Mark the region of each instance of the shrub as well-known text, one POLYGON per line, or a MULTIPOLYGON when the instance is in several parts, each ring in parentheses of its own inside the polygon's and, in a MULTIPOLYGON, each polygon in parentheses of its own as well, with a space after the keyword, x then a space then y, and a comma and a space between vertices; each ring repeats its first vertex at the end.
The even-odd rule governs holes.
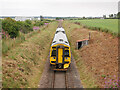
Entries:
POLYGON ((16 22, 16 21, 10 18, 6 18, 6 19, 2 21, 2 26, 3 30, 9 34, 11 38, 16 38, 19 34, 19 27, 16 22))
POLYGON ((34 25, 35 26, 40 26, 44 25, 44 22, 40 21, 36 21, 34 25))
POLYGON ((20 31, 25 34, 29 33, 29 32, 33 31, 33 26, 32 21, 28 20, 24 21, 26 22, 19 22, 17 23, 20 28, 20 31))

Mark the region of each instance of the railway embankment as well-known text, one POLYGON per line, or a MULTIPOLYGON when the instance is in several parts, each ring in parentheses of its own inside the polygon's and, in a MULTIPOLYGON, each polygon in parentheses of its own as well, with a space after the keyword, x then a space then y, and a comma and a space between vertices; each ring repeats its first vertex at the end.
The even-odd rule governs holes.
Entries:
POLYGON ((38 87, 38 84, 41 77, 41 75, 43 71, 45 62, 46 62, 47 57, 49 53, 50 44, 54 35, 55 31, 55 30, 57 27, 57 22, 52 22, 43 30, 42 30, 36 34, 32 36, 25 41, 14 48, 10 49, 3 57, 2 55, 2 70, 3 76, 2 80, 3 88, 36 88, 38 87))
POLYGON ((118 38, 111 35, 111 34, 103 32, 97 31, 92 30, 84 28, 80 25, 73 23, 69 21, 64 21, 63 26, 65 28, 68 39, 70 43, 71 48, 73 57, 74 57, 76 62, 77 68, 79 72, 81 81, 84 88, 95 88, 100 87, 98 88, 111 87, 118 87, 118 79, 119 81, 118 74, 118 38), (88 45, 83 47, 78 50, 76 48, 76 42, 77 40, 88 39, 89 37, 89 31, 91 34, 91 38, 88 45))

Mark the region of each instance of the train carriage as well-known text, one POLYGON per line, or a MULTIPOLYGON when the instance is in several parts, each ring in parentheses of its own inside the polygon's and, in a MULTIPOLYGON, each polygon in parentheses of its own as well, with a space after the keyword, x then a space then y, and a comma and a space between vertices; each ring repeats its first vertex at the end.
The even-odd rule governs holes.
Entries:
POLYGON ((64 28, 60 27, 58 29, 57 27, 56 33, 55 33, 53 41, 51 45, 50 54, 50 63, 53 68, 53 70, 67 70, 71 62, 71 57, 70 46, 66 35, 65 32, 64 28))

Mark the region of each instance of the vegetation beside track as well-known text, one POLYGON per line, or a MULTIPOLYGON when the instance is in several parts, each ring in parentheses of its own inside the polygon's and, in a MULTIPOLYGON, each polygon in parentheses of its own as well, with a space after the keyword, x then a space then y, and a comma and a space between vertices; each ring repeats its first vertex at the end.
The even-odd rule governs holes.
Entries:
POLYGON ((75 49, 76 47, 75 48, 76 44, 75 46, 76 43, 75 43, 77 39, 75 38, 78 36, 73 36, 72 33, 73 35, 73 30, 76 28, 81 28, 81 26, 73 23, 70 23, 70 21, 64 21, 63 24, 63 26, 66 31, 65 31, 69 42, 71 47, 72 54, 74 58, 76 61, 80 60, 80 61, 76 63, 78 70, 80 74, 80 79, 84 88, 96 88, 97 87, 96 83, 96 79, 93 77, 91 72, 89 72, 89 71, 84 63, 79 56, 79 54, 77 50, 75 49))
POLYGON ((3 66, 2 65, 3 73, 3 87, 6 88, 29 88, 27 87, 33 88, 37 88, 40 80, 41 75, 43 71, 45 62, 49 53, 50 45, 56 29, 58 24, 56 23, 58 22, 53 22, 49 24, 48 27, 47 27, 43 29, 39 32, 40 31, 34 32, 32 32, 36 34, 34 34, 26 40, 23 42, 22 42, 16 47, 9 50, 8 51, 7 53, 2 56, 3 66))
POLYGON ((120 32, 118 32, 118 19, 86 19, 88 20, 84 19, 86 20, 74 20, 71 22, 77 22, 81 24, 81 26, 82 24, 84 28, 93 29, 91 30, 96 30, 108 33, 110 33, 115 36, 116 36, 120 35, 120 32))
POLYGON ((84 88, 115 88, 119 87, 118 82, 118 37, 113 37, 111 34, 103 32, 91 30, 89 29, 83 28, 83 26, 70 21, 64 21, 64 23, 63 27, 65 28, 67 36, 69 40, 73 57, 75 58, 78 70, 80 74, 80 78, 82 82, 84 88), (91 37, 87 46, 85 46, 78 50, 76 48, 76 42, 77 40, 88 39, 89 37, 89 32, 91 33, 91 37))
POLYGON ((30 32, 30 33, 25 34, 20 32, 19 31, 19 36, 13 39, 9 38, 3 38, 2 41, 2 54, 6 54, 7 52, 8 51, 12 48, 14 48, 19 45, 19 44, 24 42, 25 41, 29 38, 41 32, 41 30, 45 29, 45 26, 41 26, 39 30, 30 32))
POLYGON ((39 30, 44 29, 48 24, 49 23, 53 21, 51 20, 44 20, 40 21, 38 20, 34 20, 30 21, 32 20, 20 21, 15 21, 14 19, 8 18, 3 19, 5 20, 0 20, 0 28, 1 26, 0 31, 1 31, 0 35, 0 39, 2 38, 2 47, 3 45, 2 49, 2 53, 4 54, 8 52, 7 51, 11 49, 13 47, 14 47, 19 44, 26 40, 26 39, 39 32, 39 30), (2 36, 1 35, 2 33, 2 36))

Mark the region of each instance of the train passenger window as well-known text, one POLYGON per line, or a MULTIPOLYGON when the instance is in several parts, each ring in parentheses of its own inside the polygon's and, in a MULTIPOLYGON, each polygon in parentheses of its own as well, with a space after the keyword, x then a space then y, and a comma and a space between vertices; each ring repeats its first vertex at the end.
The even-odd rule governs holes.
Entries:
POLYGON ((69 47, 65 47, 65 49, 69 49, 69 47))
POLYGON ((53 41, 54 44, 56 41, 53 41))
POLYGON ((59 39, 59 41, 63 41, 63 39, 59 39))
POLYGON ((56 31, 56 35, 58 32, 60 31, 56 31))
POLYGON ((52 49, 56 49, 56 47, 52 47, 52 49))
POLYGON ((65 31, 63 31, 61 32, 65 34, 65 31))
POLYGON ((66 41, 64 42, 68 44, 68 42, 66 41))
POLYGON ((65 50, 65 57, 69 57, 69 50, 65 50))
POLYGON ((56 50, 52 50, 52 55, 50 56, 56 56, 56 50))

